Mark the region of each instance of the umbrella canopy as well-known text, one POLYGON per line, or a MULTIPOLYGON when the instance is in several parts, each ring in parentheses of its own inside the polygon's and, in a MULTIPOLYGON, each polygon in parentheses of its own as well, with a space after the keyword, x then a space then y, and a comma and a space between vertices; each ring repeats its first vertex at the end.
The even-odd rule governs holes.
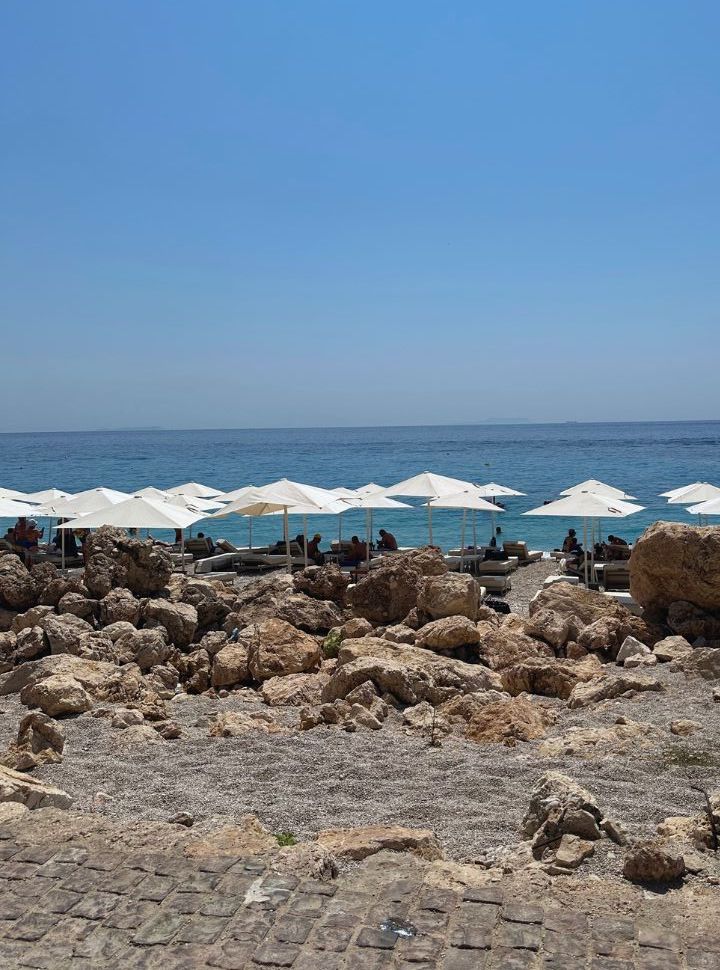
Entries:
POLYGON ((476 510, 487 511, 492 513, 503 512, 503 509, 486 500, 482 495, 479 490, 473 489, 453 493, 449 495, 439 496, 430 500, 427 504, 435 508, 476 510))
POLYGON ((99 528, 103 526, 114 526, 120 528, 145 528, 184 529, 205 516, 204 512, 198 509, 184 508, 161 500, 139 496, 131 496, 126 500, 83 515, 78 518, 58 525, 58 529, 78 529, 99 528))
POLYGON ((163 502, 168 502, 173 505, 186 508, 191 508, 202 511, 214 511, 220 507, 222 503, 216 500, 207 500, 180 494, 176 494, 161 490, 151 486, 139 490, 134 493, 134 497, 141 497, 154 499, 163 502))
MULTIPOLYGON (((543 506, 523 513, 524 515, 551 516, 570 518, 582 518, 584 522, 584 535, 583 548, 587 548, 587 519, 622 518, 643 510, 643 507, 621 500, 615 500, 608 495, 582 491, 565 497, 543 506)), ((584 562, 585 576, 585 585, 588 586, 588 565, 586 553, 584 562)))
POLYGON ((520 496, 527 494, 492 482, 484 485, 480 485, 476 486, 478 493, 484 498, 520 496))
POLYGON ((700 503, 690 507, 686 510, 691 514, 706 515, 720 515, 720 496, 700 503))
POLYGON ((358 491, 345 487, 341 486, 331 489, 331 490, 337 497, 342 498, 352 498, 358 495, 358 491))
POLYGON ((33 516, 36 512, 36 507, 30 504, 18 501, 0 496, 0 518, 26 517, 33 516))
POLYGON ((74 515, 81 515, 95 512, 123 502, 132 497, 130 494, 107 488, 99 487, 94 489, 90 489, 76 494, 67 499, 62 499, 41 505, 35 509, 36 514, 68 517, 74 515))
POLYGON ((670 499, 675 497, 703 483, 696 482, 691 484, 672 489, 666 492, 660 493, 659 497, 662 497, 670 499))
POLYGON ((27 494, 24 498, 24 500, 35 503, 40 504, 57 501, 61 499, 67 499, 72 497, 72 493, 67 492, 53 487, 47 489, 27 494))
POLYGON ((258 486, 252 485, 247 485, 228 492, 223 493, 214 497, 220 502, 233 502, 247 494, 256 490, 258 486))
MULTIPOLYGON (((398 495, 431 499, 440 496, 454 494, 458 492, 471 490, 475 487, 471 483, 426 471, 418 475, 400 482, 384 490, 385 495, 391 496, 398 495)), ((433 545, 432 522, 432 506, 428 503, 428 532, 429 544, 433 545)))
POLYGON ((587 480, 560 492, 561 496, 571 496, 579 493, 588 492, 596 494, 608 496, 615 499, 627 501, 635 498, 622 490, 597 480, 587 480))
POLYGON ((371 482, 355 490, 357 494, 361 495, 372 494, 376 494, 387 491, 385 487, 372 482, 371 482))
POLYGON ((0 488, 0 498, 5 499, 17 500, 24 501, 27 497, 25 494, 17 490, 6 488, 0 488))
POLYGON ((167 490, 173 494, 178 494, 187 495, 198 498, 209 499, 215 498, 222 494, 221 490, 215 489, 196 482, 188 482, 181 485, 175 486, 167 490))
POLYGON ((695 483, 685 488, 668 500, 668 504, 689 505, 707 502, 713 499, 720 497, 720 488, 711 483, 695 483))

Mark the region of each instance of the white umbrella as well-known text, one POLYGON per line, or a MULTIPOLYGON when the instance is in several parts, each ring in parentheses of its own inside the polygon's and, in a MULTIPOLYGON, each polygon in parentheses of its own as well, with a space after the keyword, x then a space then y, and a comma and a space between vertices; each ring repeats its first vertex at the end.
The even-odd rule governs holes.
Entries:
POLYGON ((484 498, 522 496, 526 494, 508 487, 500 485, 496 483, 490 482, 490 483, 475 486, 480 496, 484 498))
POLYGON ((24 498, 24 500, 38 504, 42 504, 72 497, 72 493, 67 492, 53 487, 47 489, 27 494, 24 498))
POLYGON ((702 482, 698 482, 681 490, 668 500, 668 504, 689 505, 707 502, 713 499, 720 497, 720 488, 709 483, 702 482))
POLYGON ((686 510, 691 514, 706 515, 720 515, 720 496, 712 499, 705 501, 690 507, 686 510))
POLYGON ((189 482, 170 488, 166 490, 173 494, 178 494, 187 495, 198 498, 209 499, 215 498, 222 494, 221 490, 215 489, 205 485, 195 482, 189 482))
POLYGON ((144 497, 166 502, 181 507, 197 509, 203 511, 214 511, 221 507, 222 503, 217 500, 208 500, 181 494, 177 494, 161 490, 151 486, 139 490, 132 495, 135 497, 144 497))
POLYGON ((372 534, 373 510, 380 509, 409 509, 413 507, 378 493, 369 493, 364 495, 345 499, 351 509, 364 509, 366 513, 366 554, 368 565, 370 558, 370 545, 372 534))
POLYGON ((585 576, 585 585, 588 586, 587 539, 587 527, 588 519, 615 518, 622 518, 643 510, 643 507, 621 500, 614 500, 610 496, 588 492, 579 492, 535 509, 523 513, 524 515, 541 516, 553 516, 569 518, 582 518, 584 523, 584 536, 583 547, 585 554, 584 566, 585 576))
MULTIPOLYGON (((417 497, 430 499, 473 489, 472 483, 440 475, 427 471, 396 484, 384 490, 384 494, 388 496, 401 495, 399 496, 417 497)), ((429 544, 433 544, 432 527, 432 506, 428 503, 428 522, 429 544)))
POLYGON ((25 494, 17 490, 6 488, 0 488, 0 498, 5 499, 24 501, 27 497, 25 494))
POLYGON ((591 492, 595 494, 604 495, 616 499, 626 501, 636 498, 622 490, 597 480, 590 479, 566 489, 561 492, 561 496, 569 496, 584 492, 591 492))
POLYGON ((363 486, 362 486, 355 490, 357 494, 362 495, 385 493, 386 488, 373 482, 371 482, 363 486))
POLYGON ((69 498, 45 503, 34 510, 39 515, 61 516, 66 517, 74 515, 81 515, 95 512, 123 502, 132 497, 129 493, 122 492, 107 488, 100 487, 79 492, 69 498))
POLYGON ((258 486, 252 485, 247 485, 228 492, 222 493, 214 497, 220 502, 232 502, 256 490, 258 486))
POLYGON ((0 518, 25 517, 36 515, 36 507, 30 504, 0 496, 0 518))
POLYGON ((468 509, 473 512, 473 539, 474 549, 477 550, 477 539, 475 525, 475 514, 476 510, 489 511, 493 516, 493 523, 495 513, 505 511, 485 499, 481 493, 481 488, 474 488, 431 499, 427 504, 431 508, 462 509, 463 513, 461 533, 461 572, 464 555, 466 514, 468 509))

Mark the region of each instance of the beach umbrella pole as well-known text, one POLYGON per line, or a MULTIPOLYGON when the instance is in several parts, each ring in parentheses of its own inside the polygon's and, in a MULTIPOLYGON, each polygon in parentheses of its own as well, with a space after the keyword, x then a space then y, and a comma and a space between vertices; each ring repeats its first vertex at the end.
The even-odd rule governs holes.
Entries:
POLYGON ((584 563, 585 587, 588 588, 588 571, 587 548, 587 517, 585 517, 583 521, 584 522, 583 539, 584 563))
POLYGON ((371 523, 371 510, 367 508, 366 513, 366 564, 369 572, 370 554, 371 523))
POLYGON ((283 512, 283 523, 285 535, 286 555, 288 573, 292 574, 292 567, 290 547, 289 534, 288 507, 284 505, 283 512))
POLYGON ((61 570, 64 576, 65 574, 65 531, 63 528, 61 531, 61 570))
POLYGON ((432 520, 432 509, 428 501, 428 525, 429 545, 433 545, 432 520))
POLYGON ((476 515, 476 511, 474 508, 472 511, 472 518, 473 540, 473 549, 474 553, 477 553, 477 536, 476 515))
POLYGON ((461 534, 461 555, 460 572, 464 572, 464 560, 465 538, 465 531, 467 510, 464 509, 462 517, 461 534))
POLYGON ((252 551, 252 527, 253 517, 249 515, 248 519, 249 523, 249 550, 252 551))
POLYGON ((184 575, 186 572, 186 566, 184 557, 185 551, 184 553, 185 548, 184 535, 184 529, 181 529, 181 558, 183 573, 184 575))
POLYGON ((303 514, 303 525, 304 547, 304 566, 307 567, 308 566, 307 547, 307 515, 303 514))

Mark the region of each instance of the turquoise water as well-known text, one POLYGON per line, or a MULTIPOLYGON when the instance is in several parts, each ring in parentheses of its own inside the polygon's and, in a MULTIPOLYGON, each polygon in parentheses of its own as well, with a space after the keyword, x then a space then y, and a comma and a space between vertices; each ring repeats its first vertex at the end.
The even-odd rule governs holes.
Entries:
MULTIPOLYGON (((54 485, 72 492, 99 485, 130 491, 151 484, 161 488, 192 480, 227 490, 251 483, 260 484, 283 477, 328 487, 339 485, 358 486, 373 481, 387 485, 426 470, 476 482, 495 481, 527 493, 526 497, 509 499, 506 512, 498 517, 505 539, 525 538, 533 548, 551 549, 559 544, 568 526, 579 523, 551 518, 523 517, 520 513, 557 496, 560 490, 590 477, 603 480, 635 495, 646 511, 605 527, 631 540, 656 518, 693 522, 682 507, 668 506, 658 493, 698 480, 720 484, 720 421, 672 423, 506 425, 266 430, 153 431, 21 434, 0 434, 0 485, 29 492, 54 485)), ((403 546, 427 541, 426 510, 374 513, 375 533, 382 526, 394 532, 403 546)), ((461 511, 434 511, 433 517, 434 540, 447 548, 459 544, 461 511)), ((199 523, 196 528, 243 543, 247 542, 247 520, 233 517, 199 523)), ((281 523, 272 517, 253 521, 254 544, 280 537, 281 523)), ((328 539, 338 534, 335 517, 312 517, 308 526, 328 539)), ((343 515, 343 536, 364 531, 364 512, 343 515)), ((490 535, 488 517, 478 514, 480 538, 490 535)), ((301 532, 302 524, 296 518, 290 529, 301 532)))

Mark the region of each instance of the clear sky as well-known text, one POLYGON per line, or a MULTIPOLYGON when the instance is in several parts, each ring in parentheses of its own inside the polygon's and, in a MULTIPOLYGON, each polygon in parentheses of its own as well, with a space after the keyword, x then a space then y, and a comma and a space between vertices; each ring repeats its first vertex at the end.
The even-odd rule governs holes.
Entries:
POLYGON ((470 422, 486 419, 603 420, 720 418, 720 61, 718 0, 463 0, 281 0, 4 0, 0 13, 0 195, 1 431, 137 426, 219 427, 470 422))

